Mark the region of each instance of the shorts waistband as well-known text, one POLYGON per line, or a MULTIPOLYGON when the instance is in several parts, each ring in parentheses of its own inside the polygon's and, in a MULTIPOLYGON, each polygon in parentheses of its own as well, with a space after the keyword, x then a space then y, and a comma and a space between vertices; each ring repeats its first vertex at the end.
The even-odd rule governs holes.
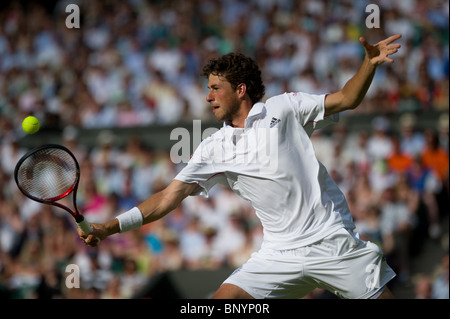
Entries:
POLYGON ((362 243, 358 233, 354 233, 351 229, 343 228, 339 228, 339 229, 323 238, 309 245, 290 249, 280 249, 262 248, 257 252, 266 255, 292 257, 322 257, 319 255, 325 254, 329 255, 330 254, 334 255, 339 252, 342 245, 354 245, 362 243), (349 244, 350 237, 352 239, 349 244))

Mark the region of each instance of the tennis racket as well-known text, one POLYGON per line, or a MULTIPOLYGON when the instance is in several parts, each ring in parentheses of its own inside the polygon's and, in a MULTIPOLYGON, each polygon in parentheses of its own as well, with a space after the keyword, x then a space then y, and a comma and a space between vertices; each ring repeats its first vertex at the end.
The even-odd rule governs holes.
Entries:
POLYGON ((76 203, 76 195, 80 178, 80 167, 74 155, 66 147, 55 144, 46 144, 31 150, 20 159, 16 165, 14 172, 15 181, 21 192, 27 197, 38 202, 62 208, 72 215, 80 229, 86 234, 92 233, 92 228, 79 212, 76 203), (66 206, 57 202, 72 193, 73 195, 73 210, 66 206))

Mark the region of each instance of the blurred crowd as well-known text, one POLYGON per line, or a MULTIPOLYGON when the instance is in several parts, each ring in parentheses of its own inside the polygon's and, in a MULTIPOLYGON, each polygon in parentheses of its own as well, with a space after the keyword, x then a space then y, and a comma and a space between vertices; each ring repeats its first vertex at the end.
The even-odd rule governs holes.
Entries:
MULTIPOLYGON (((331 134, 316 132, 312 137, 318 156, 346 195, 359 233, 363 238, 379 244, 398 275, 396 281, 410 281, 411 258, 420 252, 424 238, 439 240, 448 236, 441 222, 448 213, 448 118, 449 100, 448 1, 432 0, 376 1, 381 11, 380 28, 368 29, 365 24, 367 1, 222 0, 166 1, 161 0, 91 1, 59 0, 50 8, 32 1, 3 3, 0 17, 0 297, 31 298, 132 298, 155 274, 176 269, 216 269, 223 266, 238 267, 260 246, 262 229, 250 206, 228 189, 216 187, 209 198, 191 197, 165 218, 135 231, 108 238, 96 250, 85 247, 77 237, 73 221, 64 212, 26 199, 16 188, 12 174, 18 159, 28 150, 21 145, 20 123, 26 115, 40 118, 43 128, 62 130, 63 143, 73 151, 80 163, 82 176, 78 194, 78 206, 90 222, 104 222, 136 205, 168 184, 181 168, 172 162, 167 152, 146 148, 138 136, 129 139, 123 149, 116 146, 110 132, 113 128, 174 124, 195 119, 212 120, 205 101, 206 83, 199 76, 199 69, 209 58, 232 51, 241 51, 255 58, 262 69, 267 96, 293 91, 320 93, 337 91, 357 71, 364 53, 357 39, 363 35, 372 44, 392 34, 402 33, 402 49, 395 55, 395 64, 379 67, 366 98, 357 110, 342 114, 342 122, 333 127, 331 134), (359 132, 347 131, 345 119, 362 114, 375 115, 372 126, 359 132), (77 141, 79 129, 105 128, 91 149, 77 141), (79 265, 82 289, 68 289, 65 283, 68 264, 79 265), (80 6, 80 28, 67 28, 65 7, 72 3, 80 6), (441 114, 433 130, 421 127, 421 115, 428 112, 441 114)), ((417 288, 426 287, 428 294, 416 293, 416 297, 448 298, 448 257, 447 253, 434 272, 417 281, 417 288)), ((317 298, 322 293, 316 291, 308 297, 317 298)))
POLYGON ((47 127, 55 126, 61 128, 71 125, 87 128, 143 126, 154 123, 171 124, 184 120, 212 118, 204 100, 206 84, 199 76, 199 69, 211 57, 231 51, 241 51, 255 58, 263 71, 267 97, 287 91, 333 92, 341 87, 358 68, 364 52, 357 38, 364 35, 371 44, 393 34, 402 33, 402 49, 395 55, 395 67, 384 67, 379 69, 362 108, 354 113, 391 113, 448 110, 448 86, 448 1, 429 0, 378 1, 380 10, 380 28, 366 28, 368 1, 226 0, 165 1, 159 0, 101 1, 59 0, 50 12, 33 1, 18 2, 13 1, 0 12, 0 84, 2 92, 0 99, 2 121, 12 121, 12 127, 18 127, 24 114, 33 113, 42 119, 47 127), (80 5, 80 28, 66 28, 66 20, 70 16, 64 10, 69 3, 80 5))

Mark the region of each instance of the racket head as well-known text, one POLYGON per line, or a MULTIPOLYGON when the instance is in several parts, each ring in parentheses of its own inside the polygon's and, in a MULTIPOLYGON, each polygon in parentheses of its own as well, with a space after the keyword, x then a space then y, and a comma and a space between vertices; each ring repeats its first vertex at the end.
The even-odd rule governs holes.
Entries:
POLYGON ((76 206, 76 192, 80 177, 80 167, 75 157, 72 152, 62 145, 54 144, 46 144, 39 147, 32 149, 21 158, 16 165, 14 172, 15 181, 20 191, 27 197, 33 200, 41 203, 54 205, 64 209, 70 213, 77 221, 82 221, 83 217, 78 212, 76 206), (74 211, 63 205, 55 202, 67 196, 74 191, 74 211))

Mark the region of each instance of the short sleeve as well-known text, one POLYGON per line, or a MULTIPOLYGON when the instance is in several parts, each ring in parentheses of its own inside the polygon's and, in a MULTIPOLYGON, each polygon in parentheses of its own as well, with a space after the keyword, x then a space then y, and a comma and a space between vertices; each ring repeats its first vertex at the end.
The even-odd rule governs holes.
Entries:
POLYGON ((339 121, 339 114, 334 114, 325 118, 325 100, 326 94, 317 95, 298 92, 299 93, 288 93, 289 98, 292 106, 299 122, 305 129, 309 136, 311 135, 314 130, 322 128, 339 121))
POLYGON ((174 179, 187 183, 196 183, 200 186, 200 190, 190 195, 201 195, 207 198, 211 188, 218 183, 224 183, 224 173, 216 170, 213 162, 210 156, 210 149, 212 145, 211 137, 203 140, 195 151, 187 164, 177 175, 174 179))

